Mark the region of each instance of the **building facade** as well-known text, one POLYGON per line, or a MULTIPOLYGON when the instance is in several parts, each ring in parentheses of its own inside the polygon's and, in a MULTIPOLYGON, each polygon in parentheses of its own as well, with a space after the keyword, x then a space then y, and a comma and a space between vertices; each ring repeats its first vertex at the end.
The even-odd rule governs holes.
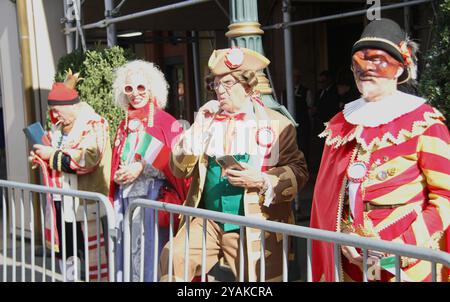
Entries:
MULTIPOLYGON (((115 18, 164 7, 160 12, 120 22, 114 24, 114 44, 130 49, 140 58, 154 62, 159 65, 165 74, 170 85, 168 111, 177 118, 192 121, 197 107, 210 98, 203 84, 203 79, 207 72, 207 61, 213 49, 228 47, 230 43, 227 34, 232 17, 250 10, 257 19, 264 31, 262 37, 263 51, 271 61, 268 75, 274 98, 292 111, 282 93, 286 88, 285 49, 283 27, 271 28, 272 24, 283 23, 283 12, 289 11, 291 21, 306 20, 369 8, 366 0, 328 1, 278 0, 162 1, 131 1, 98 0, 94 1, 81 1, 78 13, 81 25, 94 23, 107 17, 115 18), (141 32, 139 36, 130 37, 122 36, 133 32, 141 32), (192 1, 192 5, 176 6, 192 1)), ((15 0, 5 0, 0 2, 0 82, 4 123, 6 176, 10 180, 28 182, 37 180, 26 160, 29 148, 21 129, 35 121, 45 121, 47 94, 52 85, 58 59, 69 51, 82 46, 82 37, 74 32, 64 35, 64 28, 75 27, 73 5, 72 0, 15 0)), ((364 25, 368 22, 365 14, 350 17, 312 21, 302 25, 290 27, 292 38, 292 66, 300 71, 304 84, 314 93, 317 89, 317 76, 323 70, 339 71, 350 67, 350 47, 359 36, 364 25)), ((429 46, 430 27, 429 22, 432 18, 432 7, 428 2, 415 6, 382 11, 380 16, 392 18, 407 29, 412 37, 422 43, 421 52, 424 53, 429 46)), ((104 27, 83 29, 83 37, 87 48, 107 44, 107 31, 104 27)), ((399 1, 380 1, 380 5, 390 5, 399 1)))

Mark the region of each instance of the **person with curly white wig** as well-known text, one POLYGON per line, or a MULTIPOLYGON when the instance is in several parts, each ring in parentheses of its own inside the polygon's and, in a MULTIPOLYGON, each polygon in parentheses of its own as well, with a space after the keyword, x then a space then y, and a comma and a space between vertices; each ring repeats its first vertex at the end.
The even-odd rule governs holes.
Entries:
MULTIPOLYGON (((126 111, 126 116, 119 126, 115 136, 111 172, 110 199, 114 201, 117 225, 119 232, 116 249, 116 264, 117 280, 123 280, 123 217, 130 202, 138 198, 143 198, 181 204, 184 200, 187 192, 188 181, 175 178, 168 165, 173 141, 182 131, 181 125, 171 115, 164 111, 167 102, 168 86, 163 74, 153 63, 140 60, 134 60, 120 67, 115 71, 115 76, 113 87, 116 105, 126 111)), ((168 240, 169 230, 169 213, 159 211, 158 218, 159 230, 157 243, 154 237, 154 223, 156 218, 153 210, 148 209, 141 211, 137 210, 132 220, 132 259, 131 280, 140 281, 140 250, 144 248, 144 281, 152 281, 158 269, 153 267, 154 259, 154 245, 158 244, 160 250, 168 240), (140 238, 141 214, 144 221, 145 246, 143 247, 140 238)), ((174 228, 178 227, 176 220, 174 228)))

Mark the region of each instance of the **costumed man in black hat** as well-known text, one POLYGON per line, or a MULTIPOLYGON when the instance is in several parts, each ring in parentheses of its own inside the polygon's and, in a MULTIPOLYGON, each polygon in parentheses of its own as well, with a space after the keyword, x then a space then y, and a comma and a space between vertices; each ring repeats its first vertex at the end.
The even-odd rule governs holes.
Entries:
MULTIPOLYGON (((386 18, 372 22, 366 26, 361 37, 352 47, 352 68, 355 80, 362 97, 345 105, 344 109, 330 120, 321 136, 327 138, 314 193, 311 221, 311 227, 414 245, 431 249, 449 251, 450 197, 450 136, 441 113, 426 103, 425 99, 401 92, 397 88, 399 84, 415 78, 415 51, 418 46, 411 42, 398 24, 386 18)), ((334 268, 333 245, 325 242, 313 242, 313 280, 334 281, 334 268)), ((349 246, 342 246, 339 264, 340 280, 362 281, 363 256, 360 250, 349 246)), ((431 281, 430 262, 401 257, 401 277, 403 281, 431 281)), ((369 252, 369 261, 378 272, 374 274, 374 280, 395 281, 395 271, 389 264, 394 260, 393 255, 369 252)), ((437 265, 437 280, 448 281, 448 268, 437 265)))

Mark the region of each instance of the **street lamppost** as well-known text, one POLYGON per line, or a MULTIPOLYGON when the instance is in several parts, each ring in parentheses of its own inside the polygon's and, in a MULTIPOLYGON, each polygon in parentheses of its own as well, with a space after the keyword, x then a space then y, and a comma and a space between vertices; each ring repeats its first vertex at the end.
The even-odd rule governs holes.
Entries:
MULTIPOLYGON (((264 52, 262 44, 262 36, 264 33, 258 20, 258 7, 257 0, 230 0, 230 25, 228 26, 229 30, 226 35, 230 40, 231 46, 236 46, 248 48, 258 52, 264 55, 264 52)), ((261 94, 262 100, 266 106, 280 112, 290 119, 295 124, 296 124, 294 119, 285 107, 277 102, 273 96, 273 92, 269 81, 263 71, 261 70, 257 72, 258 84, 256 88, 261 94)))

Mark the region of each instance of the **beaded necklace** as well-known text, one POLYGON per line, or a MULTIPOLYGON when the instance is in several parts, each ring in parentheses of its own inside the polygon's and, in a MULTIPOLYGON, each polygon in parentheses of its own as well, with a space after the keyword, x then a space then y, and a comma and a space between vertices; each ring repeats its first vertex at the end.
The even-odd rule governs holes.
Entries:
MULTIPOLYGON (((129 128, 129 111, 131 110, 128 110, 125 118, 125 123, 123 131, 126 134, 125 143, 121 145, 120 156, 121 162, 124 162, 127 155, 130 150, 130 143, 127 138, 128 138, 128 134, 131 132, 136 132, 129 128), (124 152, 126 152, 125 157, 124 156, 124 152)), ((149 106, 149 112, 148 117, 144 118, 142 121, 148 120, 147 121, 147 127, 153 127, 154 121, 154 107, 155 99, 153 98, 149 100, 149 104, 145 106, 149 106)), ((141 108, 137 110, 145 110, 145 107, 141 108)), ((140 149, 139 148, 138 144, 135 149, 136 150, 140 149)), ((140 127, 136 127, 138 133, 140 127)), ((144 125, 143 130, 145 131, 146 127, 144 125)), ((135 159, 137 155, 138 154, 135 154, 135 159)), ((139 140, 138 143, 140 143, 139 140)))
POLYGON ((57 144, 57 148, 60 149, 62 144, 63 138, 63 134, 61 131, 61 135, 59 140, 57 144))

